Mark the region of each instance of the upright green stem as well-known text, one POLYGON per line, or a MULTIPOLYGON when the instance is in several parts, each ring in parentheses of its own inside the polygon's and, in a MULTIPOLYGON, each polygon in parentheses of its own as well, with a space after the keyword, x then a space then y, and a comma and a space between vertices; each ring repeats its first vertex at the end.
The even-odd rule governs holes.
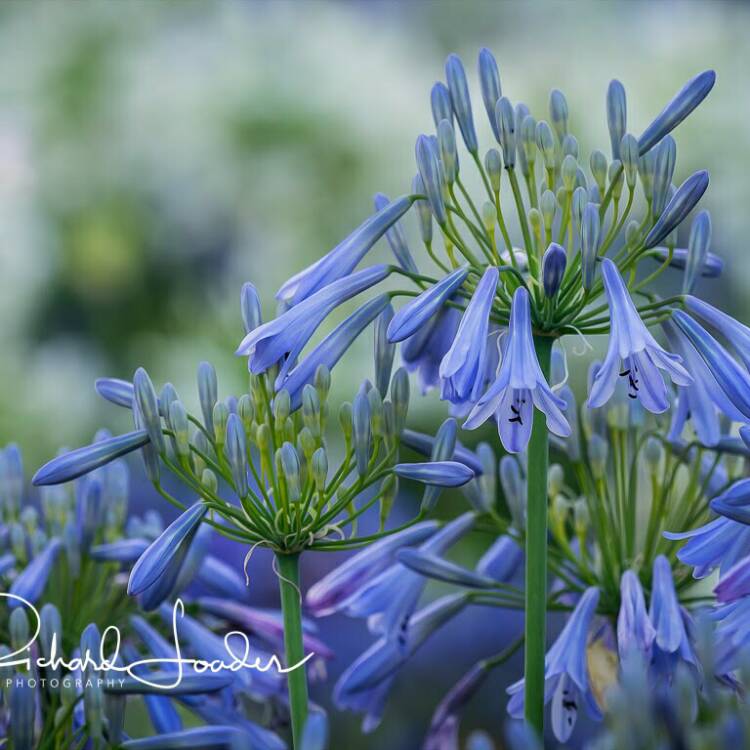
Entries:
MULTIPOLYGON (((283 617, 286 666, 290 667, 300 663, 305 656, 302 635, 301 594, 299 586, 299 554, 284 554, 278 553, 276 557, 279 574, 279 584, 283 617)), ((299 747, 308 711, 308 694, 305 665, 286 673, 287 679, 294 749, 299 747)))
MULTIPOLYGON (((525 719, 542 737, 544 721, 544 682, 546 639, 547 557, 547 505, 548 433, 544 414, 535 408, 528 452, 525 589, 525 719)), ((534 343, 539 363, 546 379, 549 375, 553 338, 534 335, 534 343)))

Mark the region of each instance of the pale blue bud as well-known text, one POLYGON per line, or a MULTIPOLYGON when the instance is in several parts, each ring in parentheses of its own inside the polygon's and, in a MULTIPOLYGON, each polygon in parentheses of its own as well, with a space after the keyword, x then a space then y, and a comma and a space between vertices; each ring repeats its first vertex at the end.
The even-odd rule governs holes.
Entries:
POLYGON ((390 391, 391 401, 393 404, 396 421, 396 429, 399 435, 405 426, 409 403, 410 391, 408 372, 402 367, 395 372, 391 381, 390 391))
MULTIPOLYGON (((433 233, 432 220, 432 214, 428 201, 419 199, 415 203, 419 223, 420 235, 424 243, 429 244, 432 242, 433 233)), ((421 176, 419 174, 414 177, 412 184, 412 190, 415 195, 426 195, 426 189, 421 176)))
POLYGON ((605 155, 599 150, 593 150, 590 156, 590 167, 592 175, 602 196, 605 193, 607 180, 607 160, 605 155))
POLYGON ((623 86, 620 81, 615 79, 610 82, 607 92, 606 106, 607 112, 607 120, 611 143, 612 158, 622 160, 621 151, 621 143, 626 130, 627 116, 626 94, 623 86))
POLYGON ((148 432, 152 444, 159 453, 163 453, 166 447, 162 430, 158 399, 151 379, 143 368, 138 368, 134 375, 133 381, 135 397, 143 420, 144 426, 148 432))
POLYGON ((225 452, 230 468, 236 492, 239 497, 245 497, 248 493, 248 486, 247 471, 248 473, 246 438, 243 423, 237 414, 229 414, 226 425, 226 437, 225 452))
POLYGON ((199 399, 204 422, 204 425, 213 438, 213 409, 218 399, 218 388, 216 372, 213 366, 208 362, 203 361, 199 364, 197 376, 199 399))
POLYGON ((576 160, 578 159, 579 151, 578 140, 571 134, 566 134, 562 142, 562 153, 567 156, 572 156, 576 160))
POLYGON ((358 474, 361 477, 366 476, 370 454, 371 435, 370 412, 369 400, 366 394, 360 391, 353 401, 352 412, 353 443, 354 447, 358 474))
POLYGON ((459 167, 454 132, 450 121, 442 119, 437 128, 440 153, 446 179, 449 184, 453 184, 458 176, 459 167))
POLYGON ((443 119, 447 119, 452 122, 453 120, 453 110, 451 102, 450 94, 447 87, 441 82, 436 82, 433 86, 431 92, 431 106, 434 123, 436 128, 443 119))
POLYGON ((452 54, 447 57, 445 68, 446 78, 450 95, 450 100, 466 146, 470 153, 477 154, 477 138, 475 130, 468 86, 464 69, 460 59, 456 54, 452 54))
POLYGON ((246 333, 249 333, 262 324, 262 315, 260 301, 256 288, 252 283, 247 282, 242 285, 240 302, 242 319, 246 333))
POLYGON ((567 258, 565 249, 559 244, 552 242, 545 252, 542 261, 542 271, 544 291, 547 297, 554 297, 559 289, 565 271, 567 258))
POLYGON ((446 224, 447 218, 443 195, 443 178, 442 171, 435 148, 427 136, 420 135, 416 143, 416 160, 420 175, 425 188, 425 192, 432 212, 438 224, 442 226, 446 224))
POLYGON ((549 170, 554 168, 556 158, 553 132, 549 124, 545 121, 541 121, 537 123, 535 136, 537 146, 544 159, 545 168, 549 170))
POLYGON ((499 151, 493 148, 488 151, 485 157, 485 166, 492 189, 495 193, 499 193, 501 185, 501 178, 503 166, 502 157, 499 151))
POLYGON ((583 214, 581 226, 581 249, 582 283, 585 290, 590 289, 593 284, 596 271, 596 259, 598 254, 600 237, 600 226, 599 211, 597 205, 593 203, 588 203, 583 214))
POLYGON ((631 134, 625 134, 621 140, 619 147, 619 157, 623 166, 625 176, 629 189, 633 189, 636 183, 639 165, 639 151, 637 139, 631 134))
POLYGON ((666 136, 655 149, 656 153, 654 168, 652 213, 656 218, 662 213, 666 205, 669 189, 672 183, 676 159, 676 145, 672 136, 666 136))
POLYGON ((483 100, 486 112, 491 126, 496 139, 500 142, 500 133, 495 115, 495 107, 498 100, 502 95, 501 84, 497 62, 491 52, 485 48, 480 49, 478 65, 480 85, 483 100))
POLYGON ((500 135, 500 144, 502 148, 503 161, 506 169, 511 169, 515 167, 516 154, 515 112, 512 105, 507 97, 501 97, 496 104, 495 113, 496 120, 500 135))
POLYGON ((697 214, 692 223, 689 239, 687 258, 682 290, 683 294, 692 294, 697 280, 702 272, 707 258, 711 240, 711 225, 710 214, 704 210, 697 214))
POLYGON ((559 141, 561 141, 567 132, 568 122, 568 106, 565 97, 561 91, 554 89, 550 92, 549 107, 550 119, 557 135, 559 141))

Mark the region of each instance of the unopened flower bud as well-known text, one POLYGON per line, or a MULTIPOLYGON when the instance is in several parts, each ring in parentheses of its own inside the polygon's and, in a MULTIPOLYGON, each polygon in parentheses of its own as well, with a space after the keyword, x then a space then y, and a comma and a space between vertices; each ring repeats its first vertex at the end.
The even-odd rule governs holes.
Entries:
POLYGON ((369 399, 364 393, 359 392, 353 401, 352 412, 353 442, 355 453, 358 473, 361 478, 366 475, 370 454, 371 432, 369 403, 369 399))
POLYGON ((644 457, 650 471, 653 473, 657 471, 660 465, 664 453, 664 449, 661 441, 651 435, 647 440, 644 449, 644 457))
POLYGON ((213 430, 215 437, 217 447, 221 448, 224 443, 224 438, 226 434, 227 421, 229 417, 229 410, 224 402, 219 401, 214 405, 212 418, 213 430))
POLYGON ((199 399, 205 426, 213 438, 213 409, 218 399, 218 388, 216 372, 213 366, 209 363, 204 361, 199 364, 197 376, 199 399))
POLYGON ((293 445, 286 441, 279 450, 279 462, 281 470, 285 479, 290 498, 293 502, 299 500, 301 492, 300 481, 300 463, 298 454, 293 445))
POLYGON ((536 153, 537 149, 536 136, 537 122, 533 116, 527 115, 521 119, 517 118, 520 141, 529 170, 530 172, 533 168, 536 160, 536 153))
POLYGON ((596 260, 599 248, 600 232, 600 223, 598 207, 593 203, 588 203, 584 211, 581 228, 581 250, 582 282, 584 290, 589 290, 593 284, 596 271, 596 260))
POLYGON ((540 201, 540 209, 544 223, 546 233, 549 238, 554 219, 557 212, 558 204, 554 193, 550 190, 545 190, 542 194, 540 201))
POLYGON ((201 475, 201 483, 206 489, 209 494, 216 496, 218 492, 218 481, 215 473, 210 468, 205 468, 201 475))
POLYGON ((461 59, 456 55, 451 53, 446 60, 445 67, 446 79, 450 95, 450 100, 467 149, 472 155, 477 153, 477 138, 473 120, 473 114, 465 71, 461 59))
POLYGON ((326 485, 328 473, 328 458, 325 448, 319 447, 313 454, 311 460, 311 473, 317 489, 320 492, 324 491, 326 485))
POLYGON ((526 503, 526 494, 525 483, 522 477, 518 461, 510 455, 506 455, 499 461, 499 474, 502 490, 515 527, 522 531, 525 527, 526 503))
POLYGON ((487 233, 491 235, 495 228, 496 220, 496 208, 494 204, 488 201, 485 201, 482 206, 481 212, 482 222, 487 233))
POLYGON ((388 474, 380 485, 380 510, 379 514, 380 528, 383 529, 388 518, 398 492, 398 477, 394 474, 388 474))
POLYGON ((697 214, 692 223, 689 239, 686 265, 683 280, 682 294, 692 294, 695 284, 703 269, 709 250, 711 239, 711 222, 709 212, 704 210, 697 214))
POLYGON ((588 440, 587 450, 592 473, 595 479, 600 479, 604 477, 606 469, 606 464, 608 456, 608 445, 605 439, 596 433, 593 433, 588 440))
POLYGON ((568 106, 565 97, 561 91, 553 89, 550 94, 549 107, 550 119, 557 135, 559 141, 561 142, 567 132, 568 122, 568 106))
POLYGON ((383 401, 383 422, 384 438, 389 449, 393 447, 397 439, 396 422, 395 413, 393 403, 389 400, 383 401))
POLYGON ((573 509, 574 511, 574 523, 576 534, 579 538, 585 538, 590 522, 590 515, 587 503, 584 498, 578 498, 574 503, 573 509))
POLYGON ((247 433, 249 433, 255 418, 255 409, 251 398, 249 394, 243 394, 238 401, 237 412, 241 419, 247 433))
POLYGON ((347 444, 351 441, 353 429, 353 423, 352 404, 348 402, 344 402, 339 409, 338 420, 344 437, 347 444))
POLYGON ((440 226, 444 226, 447 221, 447 214, 445 206, 443 183, 444 177, 435 147, 427 136, 421 135, 417 140, 415 152, 418 169, 425 189, 425 193, 433 215, 440 226))
POLYGON ((609 164, 608 175, 612 192, 612 196, 615 201, 619 201, 624 185, 624 175, 621 162, 618 160, 614 160, 609 164))
POLYGON ((369 391, 367 395, 369 403, 370 417, 371 427, 373 435, 381 438, 384 434, 383 411, 383 401, 378 389, 374 388, 369 391))
POLYGON ((404 428, 408 411, 409 399, 409 381, 407 371, 402 367, 395 372, 391 381, 390 393, 396 420, 396 430, 399 435, 404 428))
POLYGON ((261 307, 259 297, 255 286, 248 282, 242 285, 241 294, 241 314, 246 334, 249 333, 259 326, 262 321, 261 307))
POLYGON ((302 402, 302 414, 304 426, 307 426, 315 437, 319 436, 321 432, 321 409, 320 400, 317 391, 311 384, 307 384, 303 389, 302 402))
POLYGON ((588 194, 585 187, 577 187, 573 193, 571 207, 573 226, 576 233, 580 235, 582 225, 582 221, 585 208, 588 202, 588 194))
POLYGON ((449 91, 443 82, 436 82, 431 91, 431 106, 435 127, 437 128, 440 122, 445 119, 453 122, 453 111, 449 91))
POLYGON ((565 270, 567 259, 565 249, 559 244, 552 242, 545 252, 542 261, 542 271, 544 291, 547 297, 554 297, 560 287, 565 270))
POLYGON ((571 156, 577 161, 579 154, 579 148, 577 139, 571 134, 566 134, 562 142, 562 152, 564 156, 571 156))
POLYGON ((516 152, 515 113, 512 105, 507 97, 502 97, 496 102, 495 114, 498 128, 500 132, 500 142, 502 149, 503 161, 506 169, 511 169, 515 167, 516 152))
POLYGON ((612 159, 621 159, 621 146, 623 135, 625 134, 627 119, 626 96, 624 86, 616 79, 610 82, 607 92, 606 104, 608 128, 610 136, 612 155, 612 159))
POLYGON ((556 159, 554 137, 551 127, 547 122, 542 120, 537 123, 536 128, 536 143, 539 150, 543 157, 545 169, 549 170, 554 169, 556 159))
POLYGON ((563 159, 561 167, 561 177, 563 185, 566 191, 570 192, 574 191, 578 166, 575 156, 568 154, 563 159))
POLYGON ((491 52, 484 47, 479 54, 478 66, 481 92, 484 105, 496 139, 500 141, 500 134, 494 114, 496 102, 502 95, 501 85, 497 63, 491 52))
MULTIPOLYGON (((538 251, 538 249, 544 246, 545 231, 541 212, 536 208, 531 207, 527 214, 528 221, 534 242, 534 249, 538 251)), ((518 251, 514 248, 514 257, 518 258, 518 251)))
POLYGON ((190 454, 189 435, 189 425, 188 416, 184 406, 181 401, 175 400, 170 404, 169 411, 169 422, 174 434, 175 449, 179 457, 185 457, 190 454))
POLYGON ((134 392, 144 427, 148 431, 151 442, 156 451, 160 453, 164 451, 166 447, 162 430, 158 398, 151 379, 143 368, 138 368, 133 377, 134 392))
POLYGON ((654 177, 657 147, 654 147, 640 156, 638 166, 638 172, 646 201, 651 201, 653 196, 654 177))
POLYGON ((607 171, 607 160, 605 155, 599 150, 594 150, 590 156, 590 167, 592 175, 599 190, 601 196, 606 192, 607 171))
POLYGON ((634 189, 636 182, 638 173, 639 161, 639 151, 637 139, 631 134, 625 134, 621 140, 619 148, 619 158, 623 166, 626 181, 630 190, 634 189))
POLYGON ((501 185, 501 178, 503 166, 502 156, 497 149, 492 148, 488 150, 485 156, 485 168, 487 172, 491 187, 495 193, 499 193, 501 185))
MULTIPOLYGON (((419 222, 420 234, 423 242, 427 244, 431 243, 433 238, 432 215, 429 204, 426 200, 420 199, 415 202, 415 206, 419 222)), ((426 190, 421 176, 418 173, 414 178, 412 184, 412 190, 415 195, 426 195, 426 190)))
POLYGON ((229 464, 236 492, 239 497, 245 497, 248 493, 248 481, 247 474, 248 470, 246 441, 244 427, 238 415, 232 413, 227 419, 225 454, 229 464))
POLYGON ((458 176, 459 167, 454 132, 451 123, 447 120, 442 120, 439 124, 437 130, 440 155, 443 164, 445 176, 449 184, 453 184, 458 176))
POLYGON ((289 392, 285 389, 281 389, 275 396, 273 402, 273 409, 274 421, 277 427, 281 426, 285 423, 291 412, 291 400, 289 392))
POLYGON ((24 607, 16 607, 11 611, 8 623, 8 632, 10 636, 11 647, 15 650, 25 647, 28 643, 30 635, 30 628, 27 614, 24 607))
POLYGON ((652 215, 657 218, 661 215, 667 203, 668 196, 674 173, 676 161, 676 145, 674 139, 668 135, 655 147, 656 154, 654 165, 652 209, 652 215))
POLYGON ((393 307, 389 304, 376 319, 374 329, 374 344, 375 378, 376 387, 382 397, 386 396, 390 381, 396 345, 388 341, 387 334, 387 329, 394 315, 393 307))

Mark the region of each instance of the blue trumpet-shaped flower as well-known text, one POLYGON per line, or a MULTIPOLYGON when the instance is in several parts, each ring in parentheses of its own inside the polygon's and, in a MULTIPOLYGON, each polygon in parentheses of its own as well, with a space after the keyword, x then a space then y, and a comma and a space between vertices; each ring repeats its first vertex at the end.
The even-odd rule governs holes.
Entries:
POLYGON ((389 325, 387 332, 389 341, 394 342, 403 341, 414 334, 427 323, 429 319, 443 307, 445 303, 459 288, 465 280, 468 274, 468 267, 462 267, 455 270, 400 309, 394 316, 389 325))
POLYGON ((128 593, 133 596, 143 593, 162 578, 172 578, 173 584, 190 546, 191 541, 208 509, 206 504, 198 502, 182 513, 148 548, 139 559, 131 571, 128 586, 128 593))
POLYGON ((287 390, 290 396, 292 411, 301 405, 304 386, 313 382, 316 371, 322 364, 331 371, 354 341, 369 324, 389 306, 389 299, 387 295, 380 295, 366 303, 341 323, 316 346, 305 357, 289 374, 284 382, 276 385, 287 390))
POLYGON ((454 341, 460 321, 460 312, 452 307, 442 307, 415 333, 403 342, 401 346, 401 358, 408 372, 417 372, 420 388, 423 395, 440 383, 439 368, 442 361, 454 341))
POLYGON ((621 660, 628 658, 633 653, 637 653, 648 662, 651 656, 652 645, 655 637, 655 631, 647 612, 643 590, 637 574, 633 570, 628 570, 623 573, 621 580, 621 602, 617 622, 617 639, 619 656, 621 660))
POLYGON ((711 90, 715 82, 716 76, 714 70, 708 70, 699 74, 689 81, 685 85, 665 107, 645 130, 638 141, 641 155, 646 153, 665 136, 684 120, 705 98, 711 90))
POLYGON ((525 449, 531 433, 533 406, 546 414, 548 430, 563 438, 570 434, 570 427, 562 412, 565 403, 552 393, 539 365, 533 345, 528 292, 524 287, 519 287, 514 294, 509 326, 509 339, 505 348, 502 362, 496 379, 472 410, 464 424, 464 429, 474 429, 494 415, 497 421, 499 434, 504 447, 510 452, 518 452, 525 449))
POLYGON ((685 305, 688 311, 700 318, 719 332, 729 343, 748 369, 750 369, 750 328, 717 308, 689 294, 685 299, 685 305))
MULTIPOLYGON (((564 628, 547 654, 545 664, 545 703, 552 702, 551 714, 553 731, 559 742, 566 742, 570 736, 576 723, 579 706, 582 702, 590 716, 595 719, 601 719, 601 713, 591 690, 587 662, 587 651, 589 632, 599 599, 599 589, 591 586, 584 592, 564 628)), ((508 713, 515 718, 523 717, 524 697, 523 691, 524 679, 507 688, 511 696, 508 706, 508 713)))
POLYGON ((366 583, 388 567, 393 562, 396 552, 402 547, 420 543, 435 532, 438 526, 435 521, 424 521, 391 536, 386 537, 351 557, 312 586, 307 592, 306 603, 309 610, 317 616, 326 616, 336 611, 366 583))
POLYGON ((489 318, 500 272, 492 265, 484 273, 462 317, 453 343, 440 364, 441 398, 456 403, 468 401, 476 402, 485 384, 488 354, 489 318))
POLYGON ((678 188, 657 221, 648 234, 643 243, 644 248, 652 248, 660 244, 686 217, 699 201, 708 186, 709 176, 707 171, 702 170, 695 173, 685 180, 678 188))
POLYGON ((710 506, 713 511, 720 515, 742 524, 750 525, 750 479, 743 479, 734 483, 724 492, 711 500, 710 506))
POLYGON ((683 366, 679 356, 666 352, 657 342, 641 320, 623 282, 616 265, 610 260, 605 258, 602 263, 602 275, 611 315, 609 344, 606 358, 594 376, 590 390, 588 404, 590 408, 601 407, 608 401, 614 392, 618 377, 627 378, 629 398, 639 398, 644 407, 654 413, 661 413, 668 408, 669 402, 665 383, 657 368, 665 370, 677 385, 688 385, 693 381, 683 366))
POLYGON ((750 419, 750 376, 746 370, 734 360, 722 345, 691 317, 678 309, 673 314, 673 319, 705 362, 716 381, 734 406, 743 414, 746 419, 750 419))
POLYGON ((464 485, 474 477, 474 472, 465 464, 454 461, 432 461, 434 462, 411 463, 402 463, 395 466, 394 471, 398 476, 432 486, 445 487, 456 487, 464 485))
POLYGON ((64 483, 88 473, 146 445, 150 442, 149 434, 144 428, 127 434, 98 441, 91 445, 80 448, 57 457, 47 463, 38 470, 32 479, 32 484, 37 486, 44 485, 52 485, 64 483))
POLYGON ((348 276, 377 241, 403 216, 413 203, 412 196, 404 196, 389 203, 368 219, 331 251, 313 264, 284 283, 276 295, 277 299, 295 306, 332 283, 348 276))
POLYGON ((668 539, 676 541, 689 540, 678 552, 677 557, 681 562, 694 568, 693 577, 699 579, 706 577, 715 569, 725 572, 739 560, 750 553, 750 526, 723 517, 719 517, 700 527, 684 532, 665 532, 664 536, 668 539))
POLYGON ((379 265, 368 268, 332 282, 270 322, 262 324, 245 336, 235 354, 248 357, 248 369, 255 374, 262 373, 280 361, 284 360, 279 376, 279 383, 283 381, 304 347, 327 315, 340 304, 383 280, 389 273, 387 266, 379 265))

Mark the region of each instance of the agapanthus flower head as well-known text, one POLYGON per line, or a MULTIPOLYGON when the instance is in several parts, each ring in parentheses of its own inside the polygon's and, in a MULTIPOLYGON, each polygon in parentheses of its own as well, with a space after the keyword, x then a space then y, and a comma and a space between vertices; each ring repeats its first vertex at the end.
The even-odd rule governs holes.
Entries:
POLYGON ((664 369, 677 385, 687 386, 692 382, 692 378, 682 365, 680 357, 665 351, 657 342, 641 320, 616 266, 610 259, 602 261, 602 277, 610 309, 612 324, 607 355, 593 380, 589 394, 588 405, 592 408, 603 406, 613 394, 618 377, 627 378, 630 398, 638 398, 646 409, 654 413, 661 413, 669 407, 666 387, 658 369, 664 369))
POLYGON ((534 406, 543 412, 547 419, 547 426, 550 431, 564 438, 570 434, 570 428, 562 412, 565 403, 552 393, 539 365, 532 339, 528 291, 520 286, 515 292, 509 326, 508 339, 496 380, 479 400, 464 424, 464 429, 475 429, 493 415, 497 422, 500 438, 507 451, 516 452, 524 450, 530 437, 534 406))

